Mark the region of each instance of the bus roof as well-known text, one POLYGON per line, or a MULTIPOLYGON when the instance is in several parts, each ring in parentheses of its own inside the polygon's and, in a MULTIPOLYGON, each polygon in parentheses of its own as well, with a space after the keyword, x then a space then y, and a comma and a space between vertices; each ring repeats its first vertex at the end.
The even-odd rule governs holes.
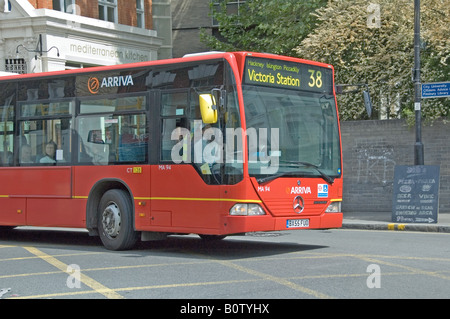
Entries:
POLYGON ((1 80, 12 80, 33 78, 40 77, 55 76, 77 74, 123 69, 126 68, 137 68, 141 67, 162 65, 166 64, 199 61, 209 59, 218 59, 223 58, 236 59, 242 63, 246 56, 253 56, 258 57, 280 59, 289 61, 306 63, 324 67, 332 68, 332 66, 328 64, 291 57, 284 56, 268 53, 262 53, 242 51, 236 52, 228 52, 211 51, 207 52, 203 52, 184 55, 182 58, 177 58, 158 60, 121 64, 105 66, 98 66, 80 69, 62 70, 36 73, 18 74, 6 72, 0 72, 1 80))

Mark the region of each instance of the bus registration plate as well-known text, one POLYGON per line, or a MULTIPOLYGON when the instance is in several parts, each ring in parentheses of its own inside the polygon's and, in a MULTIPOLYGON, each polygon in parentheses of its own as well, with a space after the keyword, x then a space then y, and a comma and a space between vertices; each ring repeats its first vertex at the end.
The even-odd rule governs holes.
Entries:
POLYGON ((302 228, 309 227, 309 219, 295 219, 291 220, 287 220, 287 228, 302 228))

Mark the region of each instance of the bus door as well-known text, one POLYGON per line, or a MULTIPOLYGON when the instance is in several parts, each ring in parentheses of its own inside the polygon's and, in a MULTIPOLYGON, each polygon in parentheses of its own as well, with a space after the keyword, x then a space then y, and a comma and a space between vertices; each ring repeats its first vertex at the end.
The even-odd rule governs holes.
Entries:
POLYGON ((0 215, 0 225, 12 225, 10 226, 23 225, 26 223, 26 199, 22 197, 14 197, 21 193, 20 183, 16 183, 14 164, 14 147, 15 137, 14 139, 15 97, 16 95, 13 87, 2 87, 4 95, 0 95, 0 112, 1 116, 0 121, 0 179, 3 183, 0 183, 0 204, 1 208, 0 215), (12 183, 4 181, 13 181, 12 183))
MULTIPOLYGON (((80 224, 77 218, 70 213, 68 200, 72 198, 72 180, 71 155, 72 144, 71 117, 55 117, 51 118, 33 118, 19 121, 19 137, 16 163, 20 168, 16 167, 10 171, 10 178, 13 182, 9 189, 9 196, 26 199, 26 224, 37 226, 75 226, 80 224)), ((70 114, 69 112, 72 102, 64 102, 62 103, 52 103, 36 105, 21 105, 24 111, 32 107, 42 109, 43 114, 47 114, 52 111, 44 108, 54 108, 66 114, 70 114)), ((33 115, 38 111, 33 110, 33 115)))
POLYGON ((207 155, 203 152, 208 141, 204 133, 208 127, 202 121, 199 111, 198 93, 193 89, 177 89, 159 91, 160 118, 159 127, 159 156, 157 164, 153 166, 151 185, 152 201, 152 212, 151 225, 157 227, 170 227, 186 231, 201 233, 215 233, 219 227, 219 219, 218 214, 214 213, 215 206, 220 203, 220 180, 214 173, 220 173, 220 165, 206 160, 207 155))

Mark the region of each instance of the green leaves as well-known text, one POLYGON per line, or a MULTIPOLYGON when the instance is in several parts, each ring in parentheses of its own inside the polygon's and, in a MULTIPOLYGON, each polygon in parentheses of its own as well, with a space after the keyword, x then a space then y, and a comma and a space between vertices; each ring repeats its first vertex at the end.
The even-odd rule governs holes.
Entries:
POLYGON ((221 40, 202 31, 201 40, 214 50, 246 50, 251 51, 266 52, 291 56, 296 54, 293 50, 312 30, 315 25, 317 19, 310 14, 316 9, 326 4, 327 0, 312 0, 308 1, 288 0, 249 0, 239 6, 239 12, 235 14, 226 14, 228 8, 230 12, 231 4, 232 0, 226 0, 221 2, 220 9, 212 5, 214 18, 219 22, 219 29, 221 40))
MULTIPOLYGON (((348 84, 368 83, 375 110, 375 117, 386 111, 388 117, 408 116, 413 115, 413 98, 414 94, 411 72, 414 62, 413 42, 414 28, 414 5, 412 0, 373 0, 373 4, 366 0, 311 0, 307 1, 289 0, 249 0, 239 6, 239 13, 229 14, 231 0, 221 1, 220 9, 212 12, 219 25, 220 39, 202 32, 202 39, 211 49, 226 51, 243 50, 265 52, 300 57, 325 62, 334 65, 336 72, 336 83, 348 84)), ((423 42, 421 57, 421 82, 449 81, 450 67, 450 7, 447 0, 421 0, 421 35, 423 42)), ((362 94, 340 95, 338 99, 341 116, 344 120, 366 118, 362 94)), ((422 114, 424 118, 432 119, 444 116, 450 116, 450 98, 426 99, 422 104, 422 114)))
MULTIPOLYGON (((387 111, 387 117, 412 116, 414 94, 411 73, 414 63, 413 41, 414 29, 414 9, 413 2, 408 0, 378 0, 375 6, 364 0, 334 0, 316 12, 320 24, 295 50, 300 56, 333 64, 336 70, 336 83, 366 83, 370 85, 372 99, 377 115, 387 111), (378 5, 379 27, 373 25, 373 16, 378 5)), ((422 0, 421 13, 422 36, 425 46, 421 53, 422 82, 434 82, 448 80, 450 59, 449 39, 450 29, 450 8, 444 0, 422 0)), ((365 119, 364 109, 361 95, 343 95, 338 97, 342 119, 365 119)), ((435 118, 449 115, 450 103, 448 99, 429 99, 422 103, 422 116, 431 120, 435 118)))

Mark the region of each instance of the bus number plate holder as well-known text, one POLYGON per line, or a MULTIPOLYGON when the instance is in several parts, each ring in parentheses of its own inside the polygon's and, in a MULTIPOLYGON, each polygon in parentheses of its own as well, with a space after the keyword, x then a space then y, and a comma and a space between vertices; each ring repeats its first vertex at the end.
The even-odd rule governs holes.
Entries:
POLYGON ((286 225, 287 228, 305 228, 309 227, 309 219, 289 219, 291 220, 287 220, 286 225))

